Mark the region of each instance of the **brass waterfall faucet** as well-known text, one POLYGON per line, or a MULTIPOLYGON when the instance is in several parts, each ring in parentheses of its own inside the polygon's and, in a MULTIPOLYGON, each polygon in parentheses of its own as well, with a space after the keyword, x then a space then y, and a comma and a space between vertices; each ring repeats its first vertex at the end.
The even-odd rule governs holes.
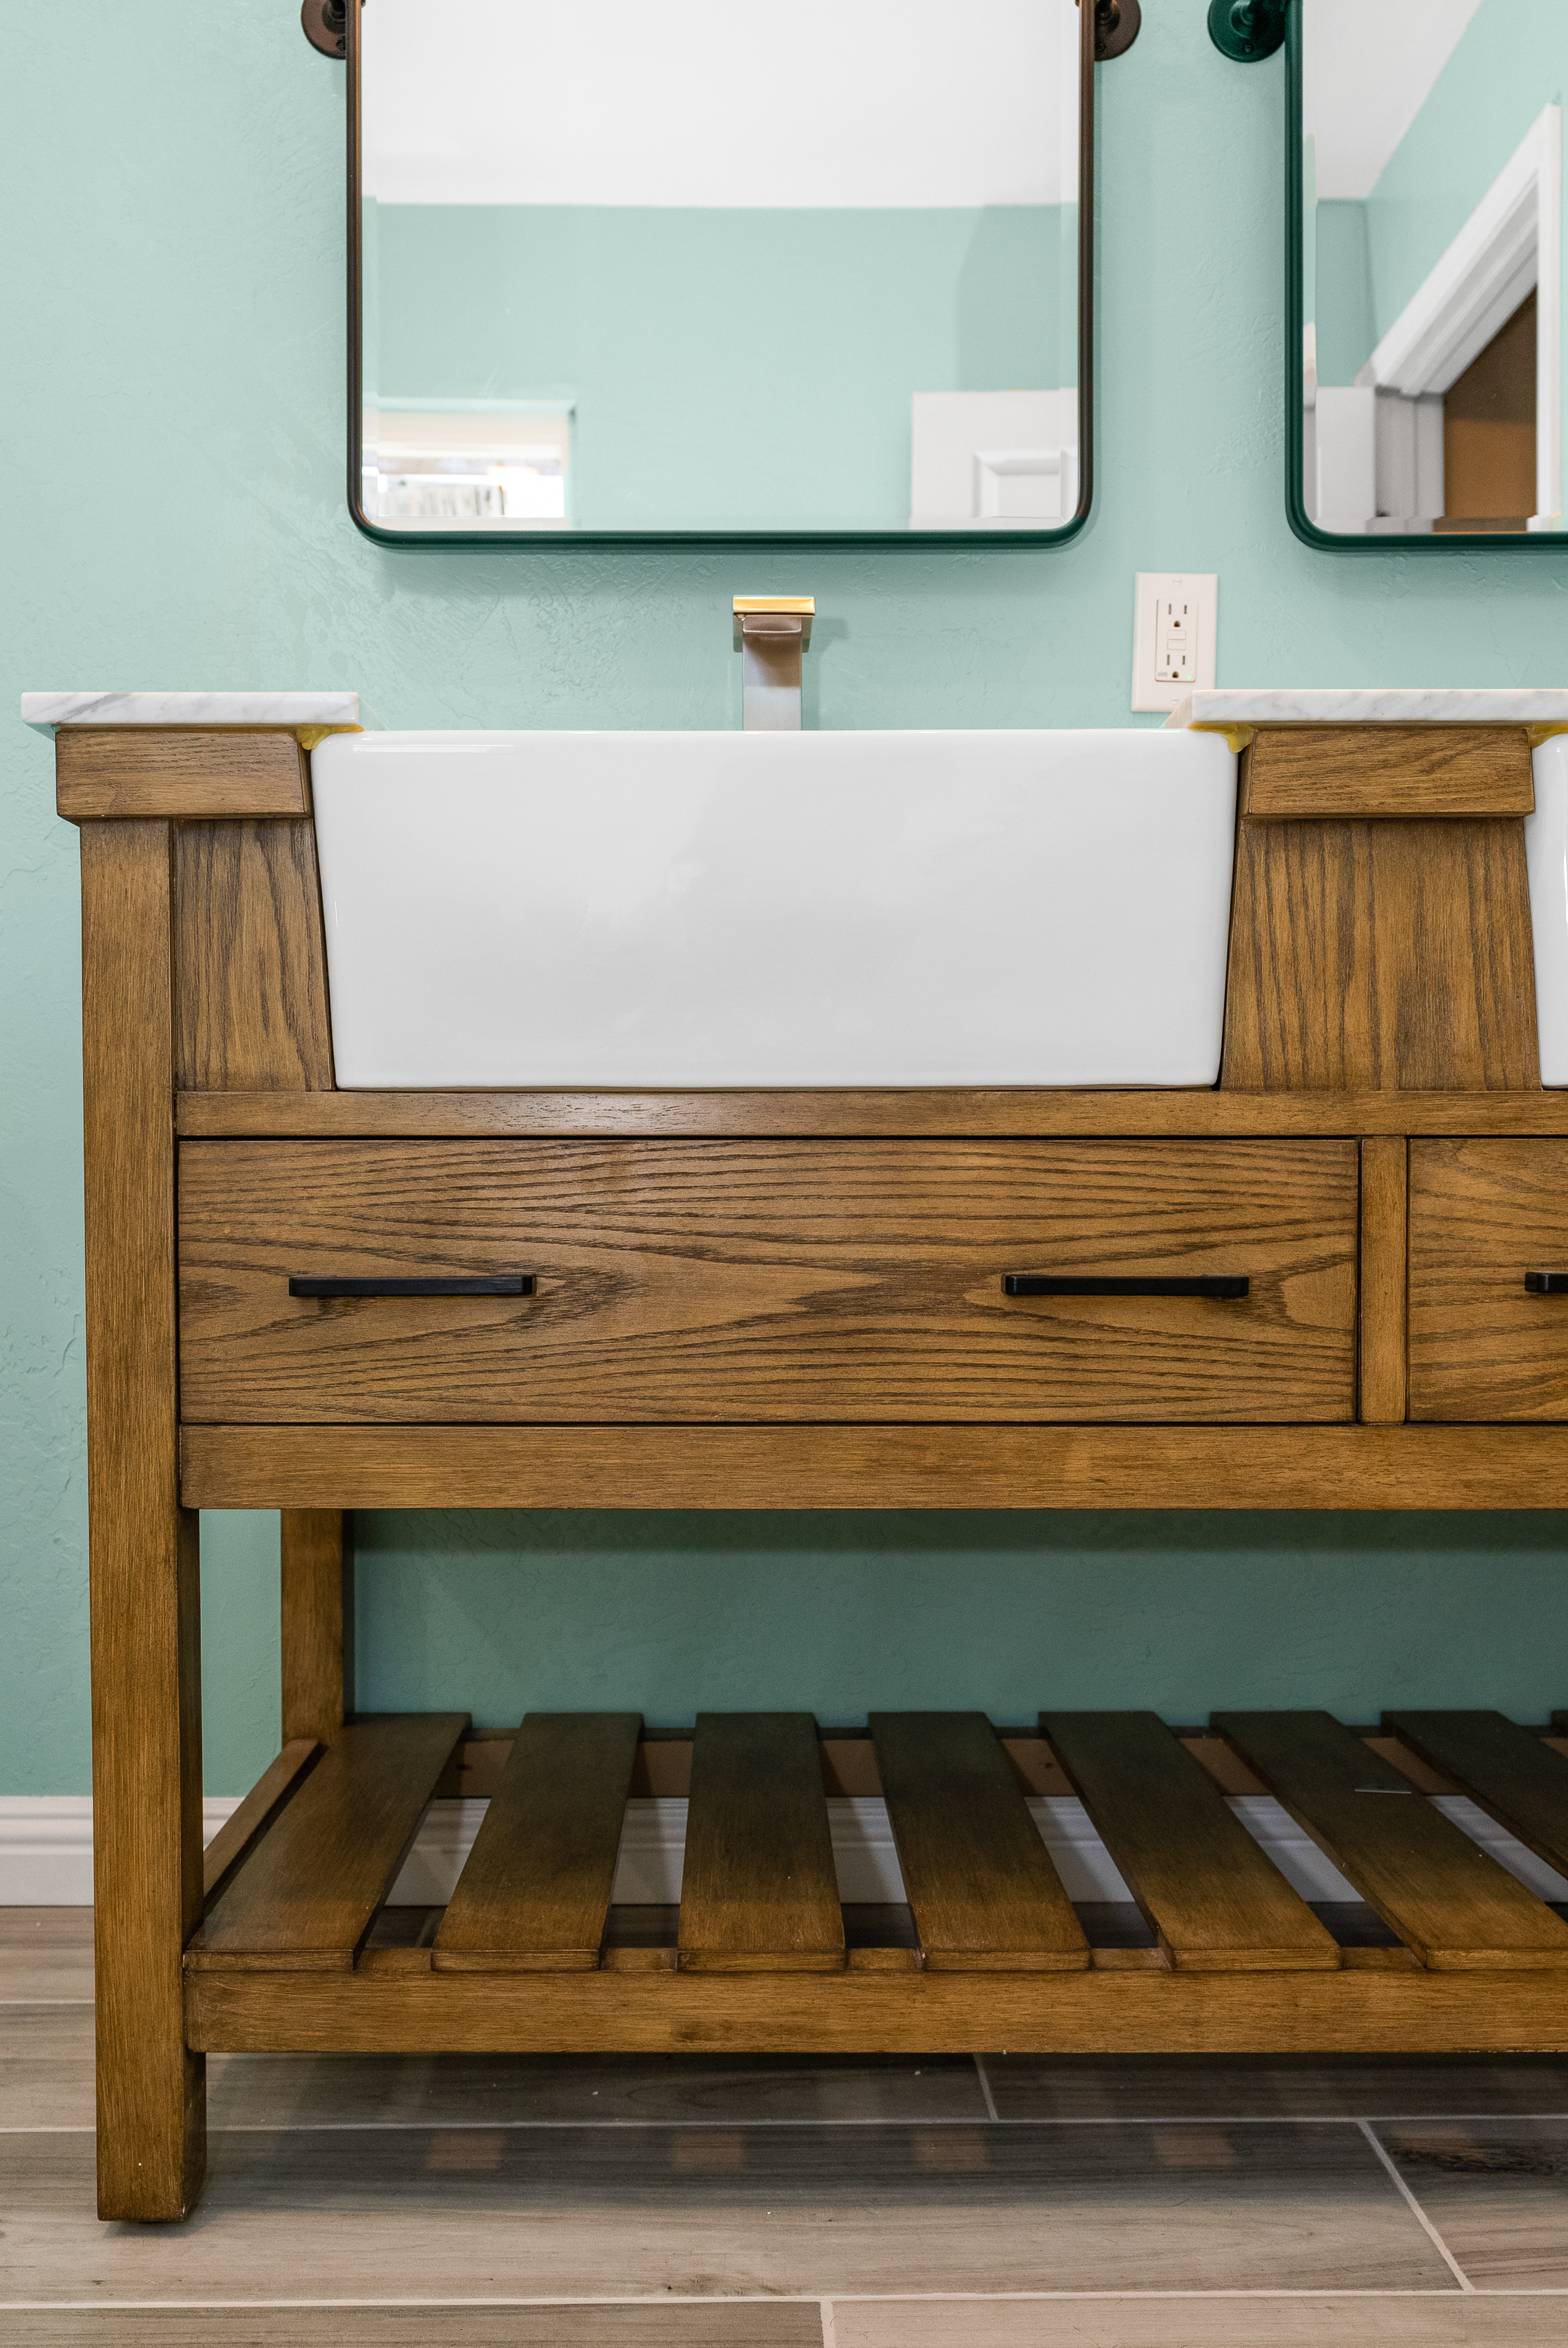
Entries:
POLYGON ((735 647, 743 651, 743 730, 801 730, 802 654, 809 644, 815 610, 813 597, 736 597, 733 603, 735 647))

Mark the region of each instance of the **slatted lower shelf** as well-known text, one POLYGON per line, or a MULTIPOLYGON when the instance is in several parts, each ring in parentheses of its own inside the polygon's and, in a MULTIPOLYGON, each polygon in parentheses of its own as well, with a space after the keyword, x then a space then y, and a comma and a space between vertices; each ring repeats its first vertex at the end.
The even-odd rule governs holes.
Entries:
POLYGON ((1007 2047, 1040 2051, 1568 2050, 1568 1905, 1540 1897, 1426 1796, 1460 1793, 1558 1875, 1568 1877, 1568 1745, 1490 1713, 1390 1713, 1378 1735, 1306 1712, 1216 1715, 1211 1732, 1175 1734, 1151 1714, 1042 1714, 1039 1733, 997 1732, 980 1714, 871 1714, 868 1737, 822 1741, 810 1715, 701 1715, 689 1745, 646 1741, 637 1715, 530 1715, 514 1737, 473 1747, 459 1714, 368 1720, 275 1765, 210 1860, 209 1910, 187 1953, 188 2033, 193 2047, 882 2050, 1007 2047), (384 1904, 428 1801, 480 1753, 489 1808, 446 1908, 398 1912, 384 1904), (689 1794, 680 1905, 630 1908, 611 1898, 627 1806, 660 1756, 661 1782, 689 1794), (906 1896, 903 1904, 841 1901, 826 1808, 850 1755, 855 1787, 884 1798, 906 1896), (1071 1900, 1027 1805, 1042 1787, 1077 1795, 1132 1897, 1130 1902, 1071 1900), (1350 1883, 1354 1901, 1304 1899, 1238 1819, 1227 1794, 1269 1792, 1350 1883))

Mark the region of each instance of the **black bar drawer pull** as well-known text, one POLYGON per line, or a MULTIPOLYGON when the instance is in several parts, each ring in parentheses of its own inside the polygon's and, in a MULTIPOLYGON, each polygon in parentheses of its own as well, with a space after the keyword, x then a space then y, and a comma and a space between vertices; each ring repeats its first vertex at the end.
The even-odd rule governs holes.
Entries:
POLYGON ((292 1298, 386 1298, 446 1296, 521 1296, 534 1293, 534 1276, 507 1273, 478 1277, 374 1278, 334 1277, 290 1277, 289 1292, 292 1298))
POLYGON ((1524 1287, 1529 1293, 1541 1295, 1568 1295, 1568 1271, 1527 1271, 1524 1275, 1524 1287))
POLYGON ((1250 1283, 1248 1276, 1202 1276, 1176 1277, 1061 1276, 1043 1274, 1004 1274, 1002 1287, 1008 1296, 1175 1296, 1229 1301, 1248 1296, 1250 1283))

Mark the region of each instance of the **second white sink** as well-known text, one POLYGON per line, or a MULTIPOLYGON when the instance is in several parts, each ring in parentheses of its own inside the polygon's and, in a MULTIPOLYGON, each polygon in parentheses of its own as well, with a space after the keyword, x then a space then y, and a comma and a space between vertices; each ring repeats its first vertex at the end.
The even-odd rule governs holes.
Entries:
POLYGON ((312 754, 337 1082, 344 1087, 1090 1086, 1212 1085, 1219 1069, 1233 850, 1235 759, 1216 734, 1123 730, 748 734, 594 732, 370 733, 331 736, 312 754))

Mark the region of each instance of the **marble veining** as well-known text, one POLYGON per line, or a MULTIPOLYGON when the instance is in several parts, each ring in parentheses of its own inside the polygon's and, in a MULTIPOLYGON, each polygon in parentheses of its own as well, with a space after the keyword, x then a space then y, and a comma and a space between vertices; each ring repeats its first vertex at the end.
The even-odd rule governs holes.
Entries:
POLYGON ((1248 688, 1197 690, 1179 703, 1165 723, 1168 728, 1247 724, 1450 723, 1454 724, 1568 724, 1568 688, 1441 689, 1438 688, 1248 688))
POLYGON ((353 726, 363 725, 357 695, 351 692, 85 692, 23 693, 20 716, 26 724, 52 736, 58 726, 353 726))

